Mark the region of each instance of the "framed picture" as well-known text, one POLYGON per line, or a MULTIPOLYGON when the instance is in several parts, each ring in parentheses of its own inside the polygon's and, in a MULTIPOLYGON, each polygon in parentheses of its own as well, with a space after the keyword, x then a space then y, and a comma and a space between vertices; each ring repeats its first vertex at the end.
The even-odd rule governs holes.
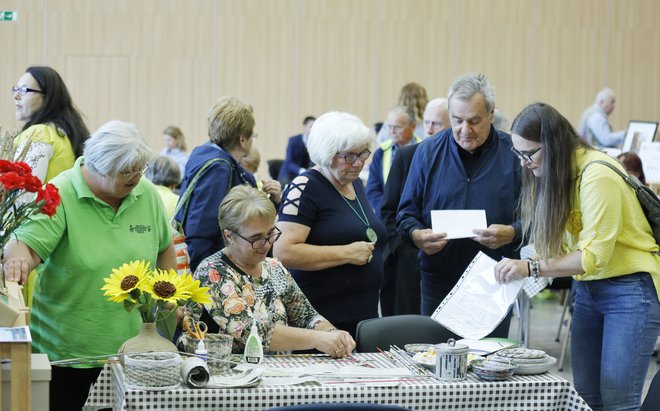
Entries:
POLYGON ((654 141, 655 136, 658 126, 658 122, 638 121, 630 120, 625 136, 622 148, 622 152, 632 152, 637 153, 642 143, 654 141))

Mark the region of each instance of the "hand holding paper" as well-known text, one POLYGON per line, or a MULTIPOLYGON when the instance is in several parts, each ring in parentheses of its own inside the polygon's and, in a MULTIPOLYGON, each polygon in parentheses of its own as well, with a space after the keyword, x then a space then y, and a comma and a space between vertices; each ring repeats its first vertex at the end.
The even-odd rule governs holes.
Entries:
POLYGON ((495 249, 511 243, 515 237, 515 229, 511 225, 491 224, 487 229, 475 229, 471 231, 477 236, 472 239, 491 249, 495 249))

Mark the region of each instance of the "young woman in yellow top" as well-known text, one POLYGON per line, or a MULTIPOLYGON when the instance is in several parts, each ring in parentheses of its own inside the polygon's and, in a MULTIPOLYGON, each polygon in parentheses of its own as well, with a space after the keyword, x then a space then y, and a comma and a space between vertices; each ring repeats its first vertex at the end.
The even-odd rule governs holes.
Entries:
POLYGON ((71 168, 76 160, 82 153, 84 142, 89 136, 89 132, 83 121, 81 116, 74 106, 67 88, 59 74, 52 68, 45 66, 34 66, 28 68, 20 78, 17 85, 12 88, 16 111, 16 119, 25 123, 20 134, 15 138, 15 145, 19 151, 31 137, 32 142, 25 161, 33 168, 33 173, 45 183, 63 171, 71 168))
MULTIPOLYGON (((48 182, 63 171, 72 168, 77 157, 82 156, 83 146, 90 134, 82 119, 81 115, 74 106, 66 85, 59 74, 52 68, 45 66, 31 66, 20 78, 16 86, 11 88, 15 104, 15 115, 17 120, 25 123, 20 133, 13 143, 20 153, 27 141, 31 142, 25 161, 31 166, 34 174, 44 183, 48 182)), ((31 303, 36 274, 31 274, 24 292, 28 307, 31 303)))
POLYGON ((523 220, 523 231, 538 253, 537 259, 527 261, 504 259, 495 266, 495 275, 500 283, 527 276, 560 277, 573 276, 577 281, 571 340, 573 376, 577 391, 594 410, 639 409, 643 384, 655 342, 660 331, 660 255, 649 224, 633 191, 618 174, 605 165, 591 162, 595 160, 606 161, 623 170, 616 160, 593 148, 579 138, 567 119, 549 105, 537 103, 525 108, 514 121, 512 127, 513 150, 525 169, 519 209, 523 220))

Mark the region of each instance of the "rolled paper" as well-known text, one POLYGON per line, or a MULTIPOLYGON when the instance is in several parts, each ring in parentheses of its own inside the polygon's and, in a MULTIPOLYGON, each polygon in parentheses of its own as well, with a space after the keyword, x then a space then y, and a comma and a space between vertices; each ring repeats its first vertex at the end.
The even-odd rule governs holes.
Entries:
POLYGON ((187 357, 181 365, 181 376, 186 385, 191 388, 203 388, 208 384, 210 376, 209 369, 206 362, 198 357, 187 357))

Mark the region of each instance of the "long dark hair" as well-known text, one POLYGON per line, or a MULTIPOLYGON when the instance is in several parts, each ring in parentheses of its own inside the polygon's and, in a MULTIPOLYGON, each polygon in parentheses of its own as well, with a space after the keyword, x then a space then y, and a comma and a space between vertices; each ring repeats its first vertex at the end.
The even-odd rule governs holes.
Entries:
POLYGON ((592 148, 584 140, 580 139, 570 122, 551 106, 543 103, 534 103, 523 109, 513 121, 511 132, 527 140, 539 143, 542 147, 540 154, 542 156, 541 177, 537 179, 530 170, 524 169, 522 191, 518 206, 518 210, 523 221, 523 236, 528 236, 537 251, 543 259, 554 257, 563 254, 562 249, 563 236, 573 203, 574 191, 577 175, 574 163, 574 155, 577 148, 582 147, 586 149, 592 148))
POLYGON ((78 110, 76 109, 66 86, 60 75, 53 68, 46 66, 32 66, 26 70, 36 81, 43 92, 44 100, 43 107, 33 115, 31 119, 24 125, 23 130, 37 124, 52 124, 59 130, 65 133, 71 143, 75 156, 78 157, 82 155, 84 143, 90 134, 78 110))

